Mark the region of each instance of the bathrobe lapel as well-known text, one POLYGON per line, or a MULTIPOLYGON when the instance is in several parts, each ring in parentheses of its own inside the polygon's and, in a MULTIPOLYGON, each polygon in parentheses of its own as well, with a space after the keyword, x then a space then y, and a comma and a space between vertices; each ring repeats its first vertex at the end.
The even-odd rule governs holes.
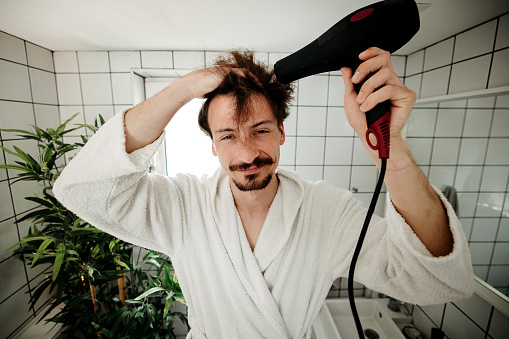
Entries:
POLYGON ((216 219, 219 223, 218 228, 224 245, 234 269, 246 292, 259 308, 265 311, 264 315, 268 320, 267 324, 272 326, 277 337, 286 338, 288 333, 278 307, 264 278, 263 273, 267 267, 282 249, 290 236, 294 219, 303 196, 302 189, 300 194, 295 195, 287 202, 283 200, 295 191, 295 187, 287 187, 280 186, 263 227, 253 254, 243 228, 240 217, 236 209, 230 187, 228 177, 223 173, 218 181, 217 193, 215 197, 216 209, 216 219))

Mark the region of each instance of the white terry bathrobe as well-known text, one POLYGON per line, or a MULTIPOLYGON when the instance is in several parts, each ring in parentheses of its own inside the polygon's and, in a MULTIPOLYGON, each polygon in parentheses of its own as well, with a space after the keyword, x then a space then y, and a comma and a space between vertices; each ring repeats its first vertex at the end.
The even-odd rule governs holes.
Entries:
MULTIPOLYGON (((125 241, 167 254, 171 259, 187 303, 191 330, 187 338, 310 338, 312 324, 334 280, 341 276, 347 276, 351 259, 366 211, 351 193, 323 182, 311 183, 303 180, 294 172, 278 170, 280 184, 253 252, 250 248, 230 190, 229 179, 221 169, 211 177, 199 178, 183 174, 173 178, 147 173, 149 161, 163 139, 163 135, 153 143, 128 155, 125 150, 123 110, 106 123, 67 166, 54 186, 54 194, 66 207, 91 224, 125 241)), ((437 189, 447 210, 454 239, 454 251, 446 257, 434 258, 389 202, 385 220, 374 215, 357 265, 355 279, 369 288, 410 303, 427 304, 438 303, 466 297, 472 293, 473 277, 468 247, 461 226, 450 205, 437 189)))

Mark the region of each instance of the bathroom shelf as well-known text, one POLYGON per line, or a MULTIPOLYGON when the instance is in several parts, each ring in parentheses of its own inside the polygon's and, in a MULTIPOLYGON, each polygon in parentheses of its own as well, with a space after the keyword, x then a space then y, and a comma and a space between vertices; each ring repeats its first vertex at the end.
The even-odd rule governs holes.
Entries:
POLYGON ((476 98, 494 96, 509 94, 509 86, 499 87, 495 88, 480 90, 445 95, 426 98, 421 98, 416 100, 416 105, 428 103, 438 102, 453 101, 459 100, 476 98))

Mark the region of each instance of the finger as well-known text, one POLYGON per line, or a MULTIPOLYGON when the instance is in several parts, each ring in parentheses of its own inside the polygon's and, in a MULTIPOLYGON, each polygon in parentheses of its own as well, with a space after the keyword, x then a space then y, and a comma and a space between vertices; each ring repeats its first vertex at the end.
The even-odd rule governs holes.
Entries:
POLYGON ((365 98, 375 91, 377 89, 383 86, 391 85, 393 86, 404 87, 404 85, 394 72, 386 68, 383 68, 379 70, 363 83, 359 91, 359 94, 356 99, 359 104, 363 102, 365 98))
POLYGON ((394 106, 411 106, 415 101, 416 96, 415 92, 405 87, 387 85, 375 91, 366 97, 360 108, 364 112, 368 111, 372 109, 378 104, 387 100, 391 100, 391 105, 394 106))
MULTIPOLYGON (((365 61, 360 64, 356 70, 352 80, 355 83, 361 83, 369 74, 373 74, 382 69, 388 69, 394 72, 394 68, 391 61, 389 53, 385 51, 377 49, 381 52, 376 53, 372 53, 371 50, 368 50, 368 58, 365 58, 365 61)), ((362 56, 364 52, 359 55, 362 56)))
POLYGON ((352 70, 348 67, 343 67, 342 66, 341 71, 343 77, 345 88, 345 95, 348 93, 355 93, 355 90, 352 81, 352 70))
POLYGON ((384 50, 377 47, 371 47, 367 49, 359 54, 359 59, 364 60, 366 60, 379 55, 390 54, 389 52, 384 50))

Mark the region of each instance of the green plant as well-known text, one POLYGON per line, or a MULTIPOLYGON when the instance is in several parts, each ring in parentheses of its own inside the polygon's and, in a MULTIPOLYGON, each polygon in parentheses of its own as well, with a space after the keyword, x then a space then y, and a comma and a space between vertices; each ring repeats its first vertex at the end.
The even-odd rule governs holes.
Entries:
POLYGON ((35 157, 13 145, 13 150, 0 146, 6 152, 17 158, 14 164, 0 165, 0 168, 20 171, 11 184, 21 180, 37 181, 42 187, 42 194, 24 198, 37 203, 37 207, 17 221, 31 220, 33 224, 30 228, 27 236, 11 248, 15 248, 14 255, 33 267, 44 265, 48 267, 47 277, 38 284, 30 299, 31 308, 35 309, 36 304, 46 292, 51 295, 42 306, 48 305, 42 318, 48 321, 63 324, 66 333, 72 336, 94 337, 101 336, 113 338, 149 338, 158 337, 175 338, 173 327, 174 318, 178 317, 189 327, 185 315, 179 312, 171 312, 170 307, 175 302, 185 303, 181 290, 175 275, 171 275, 171 261, 157 252, 149 252, 141 259, 133 254, 137 248, 99 230, 78 217, 64 207, 52 194, 53 185, 63 169, 65 156, 85 145, 87 138, 81 135, 81 142, 65 143, 64 136, 79 129, 86 128, 94 132, 105 122, 102 117, 92 125, 78 125, 72 128, 66 128, 75 115, 55 129, 43 130, 33 125, 33 131, 10 129, 0 130, 18 133, 21 138, 36 140, 40 151, 35 157), (153 271, 144 272, 142 267, 154 267, 153 271), (48 318, 50 311, 59 310, 55 316, 48 318), (126 294, 139 297, 131 300, 125 298, 126 294))

